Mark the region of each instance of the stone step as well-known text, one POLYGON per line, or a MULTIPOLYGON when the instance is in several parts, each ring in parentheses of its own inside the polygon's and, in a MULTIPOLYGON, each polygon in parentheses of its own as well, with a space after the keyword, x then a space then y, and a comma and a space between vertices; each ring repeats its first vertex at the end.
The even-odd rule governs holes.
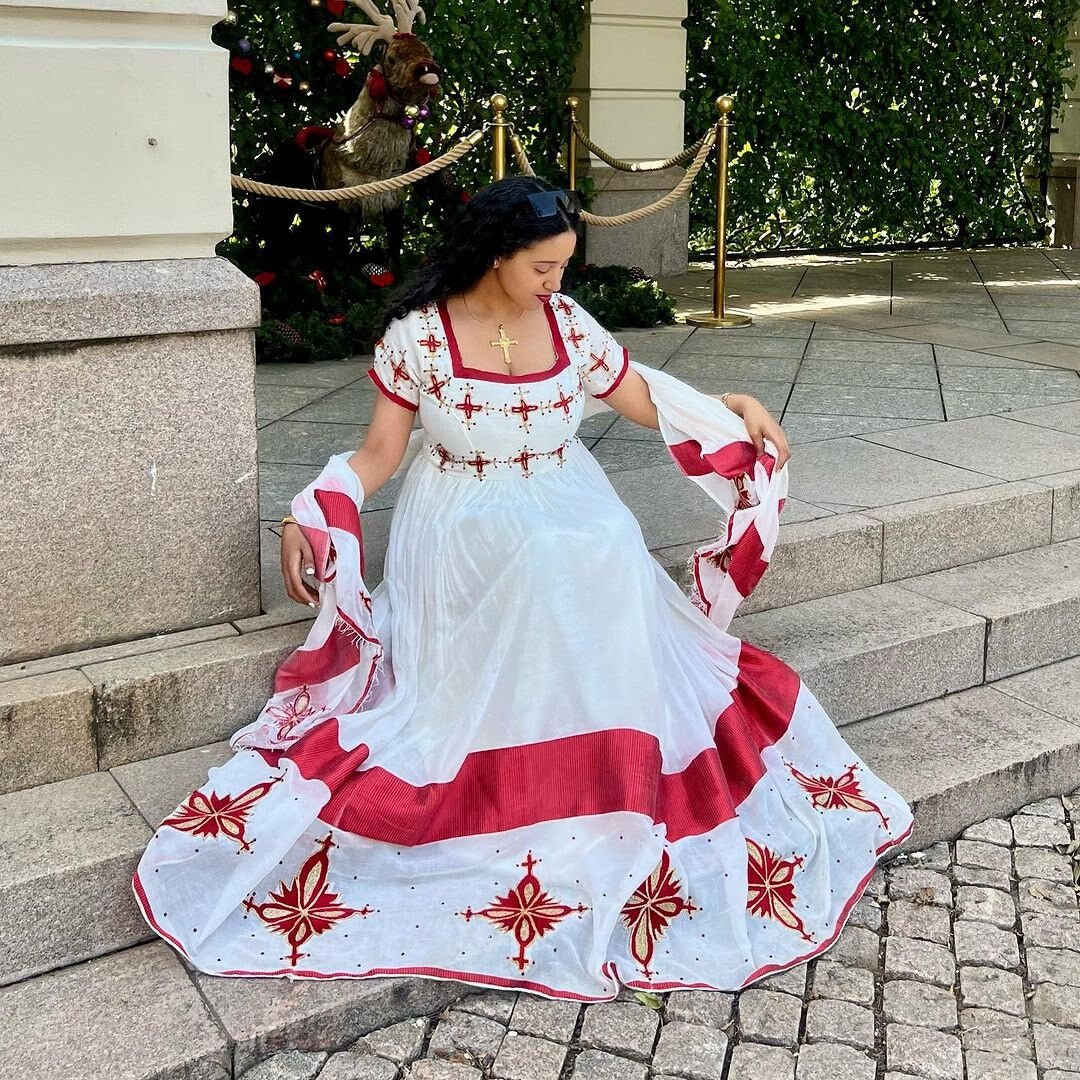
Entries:
POLYGON ((0 668, 0 714, 5 722, 4 738, 0 745, 0 793, 21 790, 224 738, 253 719, 265 704, 277 665, 307 637, 307 622, 263 628, 265 615, 254 619, 91 650, 0 668))
POLYGON ((219 1080, 237 1076, 284 1048, 318 1051, 342 1049, 371 1032, 417 1017, 436 1014, 466 993, 466 985, 440 980, 391 978, 295 982, 278 979, 207 978, 190 970, 166 943, 157 941, 0 988, 0 1056, 5 1080, 219 1080))
POLYGON ((1080 540, 1068 540, 933 573, 737 617, 731 624, 732 633, 781 657, 797 670, 837 724, 845 724, 1080 654, 1080 540))
MULTIPOLYGON (((347 1044, 365 1033, 411 1015, 437 1011, 466 991, 450 982, 403 979, 314 983, 208 977, 194 971, 163 943, 140 930, 130 887, 130 872, 152 830, 230 751, 222 742, 117 767, 111 771, 0 797, 0 850, 4 855, 0 894, 0 968, 10 985, 0 991, 0 1057, 13 1080, 98 1077, 104 1048, 116 1046, 111 1033, 125 1030, 123 1051, 111 1050, 109 1080, 150 1077, 214 1076, 222 1063, 237 1075, 284 1046, 315 1050, 347 1044), (77 1028, 64 1018, 79 1015, 77 1028)), ((1007 816, 1029 801, 1080 786, 1080 657, 848 725, 843 734, 857 755, 913 805, 916 826, 903 850, 915 850, 957 836, 968 825, 991 816, 1007 816)))
MULTIPOLYGON (((1036 482, 1010 482, 892 505, 802 519, 810 510, 798 504, 794 522, 783 524, 769 568, 752 595, 741 606, 738 613, 746 615, 883 583, 895 582, 1038 547, 1080 536, 1080 475, 1070 474, 1068 484, 1055 476, 1036 482)), ((687 562, 696 545, 692 543, 654 550, 655 557, 684 589, 690 585, 687 562)))
MULTIPOLYGON (((1008 484, 992 499, 984 493, 965 493, 965 500, 888 509, 800 522, 787 527, 773 565, 746 608, 732 624, 733 632, 783 657, 804 676, 839 725, 1080 653, 1080 540, 1062 540, 877 585, 880 576, 977 556, 1022 543, 1001 527, 999 517, 1028 545, 1046 539, 1041 527, 1027 532, 1031 521, 1049 525, 1047 496, 1032 485, 1008 484), (905 562, 905 549, 923 552, 905 562)), ((22 790, 225 738, 256 716, 267 696, 275 668, 308 634, 306 610, 294 606, 247 620, 0 668, 0 714, 5 718, 6 738, 0 746, 0 792, 22 790)))

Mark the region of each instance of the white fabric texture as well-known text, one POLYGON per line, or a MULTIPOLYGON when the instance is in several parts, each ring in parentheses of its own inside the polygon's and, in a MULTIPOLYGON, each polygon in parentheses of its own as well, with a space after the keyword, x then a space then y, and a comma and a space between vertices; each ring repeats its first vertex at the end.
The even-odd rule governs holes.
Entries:
POLYGON ((140 861, 134 891, 150 924, 203 971, 214 974, 327 978, 412 974, 578 1000, 611 1000, 622 984, 652 990, 735 989, 819 954, 834 941, 881 855, 911 832, 911 809, 846 744, 811 692, 784 663, 728 633, 730 616, 764 571, 773 549, 788 479, 770 445, 758 456, 736 414, 670 376, 637 363, 578 304, 557 296, 548 311, 555 357, 551 370, 525 379, 489 376, 463 362, 444 310, 433 304, 392 325, 376 349, 372 375, 384 393, 420 414, 421 425, 394 509, 382 583, 370 594, 363 581, 359 480, 339 454, 292 505, 316 552, 321 608, 304 645, 282 664, 263 713, 233 736, 235 755, 161 825, 140 861), (686 597, 647 550, 639 525, 575 432, 588 404, 612 393, 632 367, 647 381, 673 460, 724 512, 720 535, 695 553, 695 595, 686 597))

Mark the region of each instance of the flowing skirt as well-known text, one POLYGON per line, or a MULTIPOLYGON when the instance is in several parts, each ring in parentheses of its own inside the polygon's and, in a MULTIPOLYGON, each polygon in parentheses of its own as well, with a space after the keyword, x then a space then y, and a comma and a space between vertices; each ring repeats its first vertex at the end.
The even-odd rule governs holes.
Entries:
POLYGON ((431 977, 583 1001, 611 1000, 623 985, 649 990, 736 989, 820 954, 834 942, 881 856, 911 833, 912 815, 906 803, 855 755, 799 676, 780 660, 718 628, 689 600, 648 552, 639 525, 591 454, 574 440, 562 466, 526 478, 478 480, 440 471, 425 454, 411 463, 394 511, 383 580, 370 599, 383 656, 376 688, 359 711, 310 716, 303 696, 276 717, 278 749, 265 745, 266 717, 233 735, 235 754, 161 824, 141 859, 133 888, 148 923, 202 971, 220 975, 304 978, 431 977))

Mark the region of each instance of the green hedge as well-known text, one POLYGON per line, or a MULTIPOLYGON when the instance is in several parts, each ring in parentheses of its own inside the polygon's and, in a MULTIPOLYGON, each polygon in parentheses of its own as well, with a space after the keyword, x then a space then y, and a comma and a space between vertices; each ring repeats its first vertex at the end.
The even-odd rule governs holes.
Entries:
MULTIPOLYGON (((1025 169, 1040 173, 1050 168, 1046 140, 1049 111, 1057 108, 1065 92, 1066 30, 1080 3, 1070 0, 689 0, 686 132, 688 141, 715 120, 716 94, 732 93, 737 99, 731 148, 729 249, 738 252, 950 241, 969 243, 1042 240, 1048 211, 1024 180, 1025 169)), ((693 241, 699 245, 713 244, 713 166, 694 186, 691 206, 693 241)))

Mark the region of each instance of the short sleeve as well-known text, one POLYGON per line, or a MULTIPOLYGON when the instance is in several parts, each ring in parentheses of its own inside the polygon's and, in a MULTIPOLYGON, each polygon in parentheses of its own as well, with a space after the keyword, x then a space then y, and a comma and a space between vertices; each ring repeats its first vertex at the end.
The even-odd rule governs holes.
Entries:
POLYGON ((374 359, 369 375, 383 394, 398 405, 414 412, 419 408, 419 374, 416 363, 416 355, 403 320, 395 319, 389 325, 383 335, 374 345, 374 359))
POLYGON ((580 355, 580 374, 587 393, 597 398, 604 398, 616 390, 621 383, 629 368, 629 356, 625 347, 589 313, 579 304, 575 302, 572 307, 580 332, 584 334, 586 340, 582 343, 580 355))

